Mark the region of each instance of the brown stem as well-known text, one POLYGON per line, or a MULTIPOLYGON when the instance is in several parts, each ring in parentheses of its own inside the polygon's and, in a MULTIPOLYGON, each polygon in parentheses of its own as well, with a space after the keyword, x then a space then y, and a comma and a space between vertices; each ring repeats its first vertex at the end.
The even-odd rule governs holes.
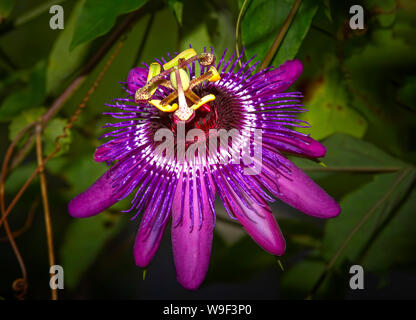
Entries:
POLYGON ((301 3, 301 0, 296 0, 293 5, 289 13, 289 14, 285 20, 282 27, 276 37, 272 45, 266 55, 266 56, 261 64, 258 70, 262 70, 269 66, 277 50, 285 36, 288 29, 290 25, 293 20, 296 13, 301 3))
POLYGON ((33 127, 34 123, 27 126, 20 131, 13 140, 6 152, 2 166, 2 169, 0 177, 0 206, 1 214, 0 227, 4 222, 4 226, 8 240, 10 243, 17 259, 22 273, 22 278, 16 279, 13 284, 13 288, 15 291, 19 299, 23 299, 26 293, 27 289, 27 273, 26 268, 24 262, 17 245, 14 239, 8 223, 6 219, 8 214, 7 210, 5 210, 4 183, 6 176, 8 163, 15 147, 25 133, 33 127))
MULTIPOLYGON (((47 187, 44 169, 43 155, 42 148, 42 137, 41 139, 42 128, 39 123, 36 127, 36 149, 37 159, 39 170, 40 181, 42 200, 44 215, 45 224, 48 249, 48 253, 49 261, 50 268, 55 265, 55 259, 53 243, 53 233, 51 219, 49 204, 48 199, 47 187)), ((51 288, 51 296, 52 300, 58 300, 57 289, 51 288)), ((52 273, 50 276, 52 277, 52 273)))
MULTIPOLYGON (((12 235, 14 239, 15 239, 25 233, 29 229, 33 222, 34 217, 37 207, 39 203, 39 199, 36 199, 33 203, 28 213, 28 215, 23 226, 20 228, 14 231, 12 231, 12 235)), ((4 237, 0 238, 0 242, 8 242, 9 240, 6 235, 6 237, 4 237)))
MULTIPOLYGON (((74 113, 69 120, 67 124, 64 128, 64 134, 57 137, 55 150, 46 157, 43 161, 44 165, 59 152, 60 148, 59 140, 63 138, 67 137, 68 130, 72 128, 74 122, 77 120, 79 115, 85 107, 91 95, 95 90, 98 86, 109 67, 121 48, 124 42, 120 42, 113 54, 107 62, 105 66, 98 76, 92 87, 88 91, 86 95, 77 109, 74 113)), ((0 228, 6 220, 11 211, 36 176, 39 172, 39 166, 38 166, 24 184, 15 196, 0 220, 0 228)), ((0 180, 0 201, 4 202, 4 180, 0 180)), ((3 176, 7 168, 7 162, 6 167, 2 169, 2 174, 1 178, 3 179, 3 176)), ((13 147, 11 151, 13 151, 13 147)))
MULTIPOLYGON (((133 12, 127 16, 127 17, 117 28, 108 39, 91 59, 87 65, 83 69, 80 74, 67 88, 53 103, 47 112, 42 117, 41 123, 45 125, 59 110, 68 99, 85 80, 90 72, 94 68, 115 42, 123 33, 135 18, 138 12, 133 12)), ((2 169, 0 177, 0 203, 4 203, 4 185, 8 170, 8 164, 15 148, 17 144, 26 132, 34 127, 36 123, 31 123, 19 132, 8 148, 2 165, 2 169)), ((20 198, 21 196, 39 172, 37 168, 27 180, 10 204, 5 212, 4 211, 0 220, 0 227, 2 226, 11 210, 20 198)), ((54 152, 44 160, 45 164, 57 152, 54 152)), ((117 53, 121 46, 120 46, 116 49, 117 53)), ((114 55, 110 59, 112 62, 114 55)))
MULTIPOLYGON (((0 176, 0 206, 1 212, 0 227, 4 224, 5 231, 19 264, 22 274, 22 278, 16 279, 13 284, 13 288, 16 292, 19 299, 23 299, 27 291, 27 271, 23 260, 7 221, 8 216, 25 191, 36 176, 40 171, 39 165, 17 193, 7 208, 5 209, 4 184, 8 171, 8 164, 15 148, 17 144, 26 133, 36 125, 40 125, 44 126, 63 105, 66 100, 71 96, 86 78, 86 77, 111 47, 113 44, 123 33, 136 16, 136 11, 128 16, 117 28, 114 32, 93 57, 80 74, 61 95, 55 101, 50 108, 42 117, 41 123, 32 123, 27 126, 18 133, 8 148, 5 155, 2 166, 2 170, 0 176)), ((69 121, 65 129, 70 128, 80 112, 84 107, 90 96, 92 94, 124 42, 120 42, 114 53, 110 58, 103 70, 99 75, 92 88, 91 88, 73 116, 69 121)), ((57 146, 53 152, 42 161, 43 167, 60 149, 59 141, 60 137, 58 137, 56 142, 57 146)))
POLYGON ((43 115, 42 119, 42 123, 47 123, 53 116, 63 105, 66 100, 73 94, 80 85, 84 82, 88 75, 113 45, 117 40, 126 30, 129 26, 135 19, 137 16, 137 12, 133 12, 127 16, 99 49, 95 55, 91 59, 83 69, 80 74, 69 86, 55 101, 51 106, 47 112, 43 115))
POLYGON ((10 166, 9 171, 12 171, 20 165, 20 164, 26 157, 30 152, 34 144, 34 136, 32 135, 30 135, 27 140, 24 146, 22 147, 21 148, 12 159, 10 166))
MULTIPOLYGON (((237 19, 235 32, 236 50, 236 56, 238 57, 240 56, 239 45, 239 32, 242 16, 243 16, 245 7, 247 3, 247 0, 244 0, 237 19)), ((240 68, 242 67, 242 63, 240 58, 239 63, 240 68)))

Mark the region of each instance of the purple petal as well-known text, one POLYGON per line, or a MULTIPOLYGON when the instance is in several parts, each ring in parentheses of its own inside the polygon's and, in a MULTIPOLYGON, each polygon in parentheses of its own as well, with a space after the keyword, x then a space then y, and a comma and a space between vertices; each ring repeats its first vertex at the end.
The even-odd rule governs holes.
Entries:
POLYGON ((120 195, 113 193, 112 182, 111 176, 112 176, 111 170, 109 170, 101 176, 98 180, 85 191, 74 198, 69 202, 68 206, 68 210, 70 215, 75 218, 84 218, 93 216, 101 212, 110 207, 117 202, 120 195))
MULTIPOLYGON (((331 218, 339 215, 341 209, 338 203, 331 197, 299 168, 291 163, 288 164, 291 174, 282 174, 277 178, 279 191, 275 196, 295 208, 311 216, 322 218, 331 218)), ((281 157, 279 154, 277 157, 281 157)))
POLYGON ((268 133, 263 136, 270 137, 274 143, 270 143, 276 145, 277 148, 282 151, 297 155, 310 158, 317 158, 324 157, 326 153, 326 147, 319 142, 315 140, 308 136, 298 135, 294 133, 287 136, 277 135, 268 133))
POLYGON ((200 285, 204 279, 209 266, 214 225, 213 217, 213 213, 210 208, 207 190, 205 186, 204 179, 200 179, 200 183, 196 183, 196 177, 189 178, 189 172, 187 177, 183 178, 185 174, 182 174, 174 196, 172 207, 172 232, 171 230, 173 252, 178 282, 187 289, 192 290, 196 290, 200 285))
MULTIPOLYGON (((153 258, 160 245, 161 240, 169 219, 165 219, 162 224, 152 224, 149 226, 144 225, 147 215, 152 209, 151 207, 147 207, 140 226, 138 232, 134 246, 134 256, 136 265, 142 268, 147 267, 153 258)), ((159 216, 155 215, 154 220, 159 216)))
POLYGON ((295 59, 287 61, 276 69, 270 71, 267 75, 271 81, 280 81, 283 83, 279 89, 280 92, 287 90, 297 79, 303 71, 303 65, 299 60, 295 59))
POLYGON ((241 200, 231 186, 227 183, 229 193, 224 197, 228 206, 247 232, 253 239, 258 244, 265 250, 272 254, 280 256, 285 252, 285 240, 277 223, 276 220, 272 214, 270 208, 266 202, 254 192, 252 194, 256 199, 258 203, 255 202, 248 198, 246 199, 249 203, 252 209, 248 208, 241 200))
POLYGON ((137 67, 130 70, 128 75, 127 80, 128 89, 133 92, 134 92, 145 84, 147 79, 147 75, 148 71, 144 68, 137 67))

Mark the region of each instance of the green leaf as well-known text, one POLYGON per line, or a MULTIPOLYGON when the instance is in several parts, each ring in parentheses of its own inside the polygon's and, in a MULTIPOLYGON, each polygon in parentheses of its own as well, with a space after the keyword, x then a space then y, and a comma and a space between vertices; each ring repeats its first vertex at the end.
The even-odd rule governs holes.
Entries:
POLYGON ((72 187, 70 194, 71 198, 72 197, 84 191, 93 183, 108 169, 106 165, 102 163, 98 163, 93 160, 93 154, 89 154, 91 155, 80 156, 74 161, 70 167, 68 167, 64 174, 68 182, 72 187))
POLYGON ((286 299, 305 299, 307 295, 319 278, 321 273, 325 270, 325 263, 321 261, 305 260, 294 265, 291 269, 284 273, 282 279, 280 283, 280 288, 282 292, 282 296, 286 299))
POLYGON ((397 209, 397 207, 404 198, 413 182, 416 175, 415 169, 408 168, 396 173, 382 174, 376 175, 373 181, 369 183, 360 189, 353 192, 344 198, 341 203, 342 210, 340 216, 327 222, 325 229, 325 235, 323 240, 322 251, 324 258, 328 261, 337 256, 334 266, 338 266, 347 261, 354 263, 359 263, 361 257, 365 252, 366 248, 371 242, 372 238, 386 222, 397 209))
POLYGON ((46 109, 42 107, 43 108, 34 108, 24 111, 18 116, 13 119, 9 126, 9 138, 11 142, 21 130, 28 125, 36 121, 45 113, 46 109))
POLYGON ((64 241, 60 251, 62 265, 65 271, 65 284, 70 288, 75 288, 82 276, 94 262, 101 251, 109 240, 119 232, 123 224, 122 221, 127 219, 121 219, 119 215, 109 214, 105 212, 94 217, 74 220, 69 227, 66 233, 64 241))
POLYGON ((75 73, 83 61, 88 51, 89 45, 85 44, 77 46, 74 50, 70 51, 69 47, 73 36, 77 19, 86 0, 78 1, 65 25, 65 29, 61 31, 59 36, 55 42, 50 53, 47 69, 47 73, 46 90, 49 95, 51 92, 56 93, 64 81, 69 79, 69 77, 75 73))
POLYGON ((14 0, 2 0, 0 3, 0 23, 8 17, 13 9, 13 8, 15 4, 14 0))
POLYGON ((324 12, 329 21, 331 22, 333 21, 332 17, 331 10, 330 0, 322 0, 322 2, 324 6, 324 12))
POLYGON ((390 26, 394 23, 397 13, 396 7, 399 5, 396 2, 396 0, 386 0, 382 1, 372 0, 368 0, 366 4, 367 8, 373 12, 377 12, 381 11, 384 13, 375 15, 375 17, 380 25, 381 27, 385 28, 390 26))
POLYGON ((334 133, 339 132, 346 133, 361 138, 364 134, 367 127, 367 122, 358 112, 351 108, 350 97, 339 69, 339 65, 334 57, 328 59, 322 75, 308 82, 304 92, 305 94, 304 104, 309 111, 302 114, 300 118, 308 122, 312 128, 302 129, 298 131, 310 133, 313 138, 318 139, 322 139, 334 133))
MULTIPOLYGON (((338 133, 331 136, 323 141, 327 151, 326 155, 322 160, 325 164, 327 168, 336 170, 346 168, 350 171, 359 170, 364 171, 382 171, 390 168, 393 170, 394 168, 398 169, 403 168, 408 165, 400 160, 393 157, 367 141, 362 140, 346 134, 342 134, 338 133)), ((292 160, 304 170, 321 171, 325 172, 327 169, 316 163, 308 159, 300 158, 296 158, 292 160)))
POLYGON ((416 188, 409 195, 407 200, 392 217, 388 225, 377 234, 373 243, 368 249, 363 261, 363 265, 366 270, 379 271, 388 271, 397 266, 406 267, 416 262, 416 258, 414 253, 416 250, 416 239, 414 236, 415 232, 416 220, 415 210, 416 206, 416 188))
POLYGON ((237 242, 228 248, 224 242, 219 243, 222 239, 220 235, 216 233, 214 236, 213 255, 211 260, 211 264, 221 266, 221 268, 211 268, 207 276, 207 281, 227 281, 225 282, 241 281, 241 279, 247 279, 260 270, 274 266, 280 270, 274 256, 266 252, 255 243, 251 238, 246 235, 244 236, 237 242), (244 263, 240 263, 243 256, 244 258, 244 263))
MULTIPOLYGON (((246 49, 246 56, 251 57, 257 54, 257 60, 262 61, 266 55, 289 13, 293 5, 295 0, 251 0, 248 5, 241 24, 241 33, 243 44, 246 49)), ((304 0, 301 4, 271 64, 277 66, 288 60, 293 59, 296 55, 304 38, 309 30, 312 20, 318 9, 319 2, 314 0, 304 0)))
POLYGON ((29 84, 24 88, 12 93, 5 99, 0 107, 0 121, 8 121, 10 120, 24 110, 33 107, 39 107, 43 102, 45 98, 45 78, 46 64, 44 61, 40 61, 34 68, 31 74, 29 84))
POLYGON ((188 49, 190 44, 197 52, 203 52, 205 46, 209 52, 211 46, 218 60, 225 49, 231 50, 235 45, 234 25, 231 11, 229 6, 219 1, 212 1, 202 3, 198 2, 187 2, 184 8, 184 15, 182 31, 180 42, 180 46, 181 50, 188 49))
POLYGON ((214 7, 214 2, 209 2, 213 4, 208 16, 207 21, 207 26, 209 37, 214 49, 214 52, 217 56, 218 60, 222 55, 225 50, 228 49, 228 54, 231 55, 232 54, 231 49, 235 47, 235 27, 232 12, 230 7, 221 2, 215 5, 220 7, 218 8, 214 7))
POLYGON ((184 9, 184 16, 183 23, 182 32, 180 40, 180 49, 183 50, 188 49, 190 44, 197 52, 203 52, 205 46, 208 48, 213 45, 211 41, 207 23, 207 14, 209 11, 209 7, 206 2, 200 4, 195 2, 188 2, 184 9))
POLYGON ((360 167, 378 169, 384 169, 387 167, 403 167, 407 165, 404 162, 392 156, 370 143, 346 134, 335 134, 325 140, 324 144, 327 148, 328 152, 325 158, 325 164, 333 168, 350 166, 355 167, 360 167))
MULTIPOLYGON (((6 193, 12 194, 16 194, 26 181, 31 174, 33 173, 37 166, 38 165, 33 162, 31 163, 21 165, 10 173, 10 174, 7 178, 5 184, 5 189, 6 193)), ((33 180, 32 185, 36 186, 38 182, 38 177, 35 177, 34 182, 33 180)))
POLYGON ((183 0, 168 0, 168 4, 170 8, 174 13, 180 25, 182 25, 183 9, 183 0))
MULTIPOLYGON (((362 49, 352 42, 346 47, 344 69, 347 75, 348 87, 352 95, 352 105, 364 115, 368 122, 367 139, 381 146, 385 146, 389 151, 399 155, 407 156, 413 148, 412 134, 416 125, 416 119, 411 110, 400 105, 397 100, 398 94, 398 84, 402 83, 404 76, 414 70, 415 63, 414 54, 416 47, 413 40, 408 40, 407 34, 403 34, 403 28, 411 28, 412 22, 406 23, 402 20, 399 28, 397 23, 393 28, 377 29, 371 32, 371 37, 364 39, 362 49)), ((403 12, 411 9, 403 7, 403 12)))
MULTIPOLYGON (((43 137, 45 145, 44 146, 44 154, 48 155, 55 150, 56 146, 56 138, 59 136, 64 134, 64 128, 67 123, 67 120, 60 118, 53 118, 48 124, 45 129, 43 133, 43 137)), ((71 141, 71 132, 69 131, 66 137, 59 139, 60 145, 60 150, 55 156, 59 156, 67 152, 69 148, 71 141)))
POLYGON ((87 0, 83 7, 80 16, 78 17, 73 38, 70 46, 70 50, 85 42, 91 41, 107 33, 114 25, 117 17, 121 15, 138 9, 146 3, 146 0, 135 0, 113 1, 91 0, 87 0))
POLYGON ((414 110, 416 110, 416 76, 406 77, 404 84, 398 91, 398 101, 413 109, 414 110))

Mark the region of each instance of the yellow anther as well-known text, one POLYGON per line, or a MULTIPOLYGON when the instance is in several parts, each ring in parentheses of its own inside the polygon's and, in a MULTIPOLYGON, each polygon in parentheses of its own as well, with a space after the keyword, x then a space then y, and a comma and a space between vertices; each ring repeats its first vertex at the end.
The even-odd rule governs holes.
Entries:
POLYGON ((160 73, 161 69, 161 67, 159 63, 151 63, 150 67, 149 65, 149 70, 147 79, 147 83, 154 77, 160 73))
MULTIPOLYGON (((149 65, 149 70, 147 80, 147 82, 148 84, 151 79, 159 74, 161 70, 161 67, 159 63, 151 63, 150 67, 149 65)), ((152 85, 150 91, 150 96, 152 96, 154 94, 158 87, 157 85, 152 85)))
POLYGON ((195 104, 190 107, 195 110, 196 110, 201 106, 208 102, 215 100, 215 95, 211 94, 210 94, 203 97, 195 104))
POLYGON ((210 82, 214 82, 220 80, 221 78, 217 70, 214 66, 211 66, 208 71, 211 72, 212 76, 208 79, 210 82))
POLYGON ((179 59, 182 59, 187 60, 194 56, 198 55, 197 54, 194 49, 190 48, 186 50, 185 50, 179 54, 173 59, 169 61, 163 65, 164 70, 167 70, 173 67, 178 65, 179 61, 179 59))
MULTIPOLYGON (((179 74, 182 86, 183 91, 184 91, 188 90, 190 81, 189 77, 187 73, 184 69, 179 69, 179 74)), ((177 90, 178 88, 176 76, 175 72, 172 72, 170 75, 170 80, 173 87, 177 90)))
POLYGON ((173 105, 166 104, 168 105, 163 105, 161 104, 161 100, 151 100, 148 102, 160 110, 164 112, 173 112, 177 110, 178 108, 178 104, 174 103, 173 105))

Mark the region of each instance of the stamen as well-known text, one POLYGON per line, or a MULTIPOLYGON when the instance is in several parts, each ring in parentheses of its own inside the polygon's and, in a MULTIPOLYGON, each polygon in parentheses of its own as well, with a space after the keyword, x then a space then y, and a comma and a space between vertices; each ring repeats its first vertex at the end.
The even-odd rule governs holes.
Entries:
POLYGON ((209 69, 208 73, 212 74, 210 75, 212 76, 208 79, 210 82, 214 82, 220 80, 221 78, 217 70, 214 66, 211 66, 209 69))
POLYGON ((151 100, 148 102, 160 110, 164 112, 173 112, 177 110, 178 108, 178 104, 174 103, 173 105, 168 105, 170 104, 163 105, 163 103, 161 103, 161 100, 151 100))
POLYGON ((135 103, 148 102, 163 112, 173 112, 176 119, 182 121, 189 121, 195 115, 194 111, 211 101, 215 100, 215 96, 210 94, 201 98, 196 94, 192 90, 196 85, 204 81, 216 82, 222 78, 213 64, 215 61, 215 56, 211 53, 204 53, 197 55, 194 49, 190 48, 180 53, 173 59, 162 65, 165 71, 161 72, 161 63, 153 63, 149 66, 149 70, 146 85, 136 91, 135 96, 135 103), (184 68, 190 63, 194 62, 197 59, 203 67, 209 67, 208 71, 196 78, 190 80, 188 73, 184 68), (156 91, 159 85, 174 90, 169 95, 162 100, 150 99, 156 91), (187 105, 187 98, 194 104, 190 107, 187 105), (178 103, 169 104, 176 99, 178 99, 178 103), (170 81, 165 78, 169 73, 170 81))
POLYGON ((167 70, 176 66, 178 66, 179 62, 180 59, 187 60, 195 56, 197 56, 197 54, 194 49, 190 48, 190 49, 185 50, 178 55, 173 59, 169 61, 163 65, 164 70, 167 70))
POLYGON ((136 103, 140 101, 145 101, 151 98, 156 91, 158 87, 158 86, 157 82, 150 81, 159 74, 160 74, 161 68, 160 64, 158 63, 152 63, 149 67, 148 77, 147 78, 147 82, 145 86, 137 90, 135 94, 135 99, 136 103))
MULTIPOLYGON (((149 70, 148 75, 147 82, 148 84, 150 80, 160 73, 161 69, 161 67, 159 63, 151 63, 150 67, 149 65, 149 70)), ((152 96, 156 91, 158 86, 157 85, 153 85, 151 90, 150 91, 150 95, 152 96)))
POLYGON ((207 103, 208 102, 215 100, 215 96, 212 94, 208 94, 200 99, 197 103, 191 106, 192 109, 195 110, 196 110, 201 106, 207 103))
POLYGON ((151 63, 150 67, 149 65, 149 70, 147 79, 147 83, 149 83, 150 80, 160 73, 161 69, 161 67, 159 63, 151 63))
POLYGON ((221 79, 219 74, 217 70, 214 66, 209 67, 209 71, 203 74, 198 77, 191 80, 189 88, 191 90, 200 83, 207 80, 211 82, 213 82, 217 81, 221 79))

